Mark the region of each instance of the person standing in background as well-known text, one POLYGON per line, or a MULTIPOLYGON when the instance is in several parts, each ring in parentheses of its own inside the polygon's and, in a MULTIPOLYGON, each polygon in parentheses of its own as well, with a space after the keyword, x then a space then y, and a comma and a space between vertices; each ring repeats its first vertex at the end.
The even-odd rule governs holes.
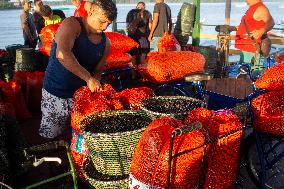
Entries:
POLYGON ((61 17, 57 15, 53 14, 53 12, 51 8, 49 7, 51 6, 45 5, 44 5, 40 7, 40 13, 44 19, 45 21, 45 26, 52 24, 56 24, 62 21, 61 17))
POLYGON ((37 44, 37 40, 38 38, 35 25, 33 21, 33 17, 31 13, 29 13, 31 6, 32 1, 28 0, 23 0, 22 2, 23 10, 20 15, 21 26, 23 30, 24 44, 25 45, 30 48, 35 48, 37 44))
POLYGON ((126 29, 128 33, 128 36, 134 40, 139 44, 139 48, 134 50, 136 52, 131 52, 129 53, 133 56, 137 56, 138 60, 135 61, 135 63, 144 61, 147 54, 150 50, 150 45, 148 39, 149 34, 150 32, 152 21, 152 16, 150 12, 146 10, 145 9, 145 3, 143 2, 138 2, 136 8, 129 11, 128 15, 127 13, 126 24, 127 28, 126 29))
POLYGON ((40 13, 40 7, 44 6, 43 5, 42 0, 34 0, 34 5, 33 20, 36 27, 37 33, 40 34, 41 29, 45 26, 44 23, 44 19, 40 13))
POLYGON ((269 55, 270 47, 268 43, 270 43, 267 34, 267 32, 271 30, 275 24, 273 19, 268 9, 265 5, 261 0, 246 0, 249 7, 245 14, 242 18, 239 26, 234 28, 233 30, 236 30, 235 45, 236 48, 241 50, 240 57, 240 63, 249 64, 253 69, 255 73, 254 75, 258 75, 264 67, 264 59, 270 56, 269 55), (263 44, 264 40, 267 41, 268 48, 265 49, 263 44))
POLYGON ((156 3, 154 7, 153 15, 153 19, 150 33, 148 39, 150 42, 150 50, 153 51, 158 51, 158 47, 157 46, 158 42, 165 32, 167 32, 171 33, 172 29, 171 10, 169 6, 165 3, 164 4, 164 0, 156 0, 156 3))

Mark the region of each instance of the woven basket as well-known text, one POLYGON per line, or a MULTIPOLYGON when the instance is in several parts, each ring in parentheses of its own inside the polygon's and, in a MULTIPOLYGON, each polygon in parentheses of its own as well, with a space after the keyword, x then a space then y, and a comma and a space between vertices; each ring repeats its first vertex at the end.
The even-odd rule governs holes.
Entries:
POLYGON ((129 175, 115 176, 104 175, 98 172, 95 168, 90 158, 89 159, 88 157, 83 166, 82 175, 83 173, 84 178, 89 184, 91 186, 97 189, 126 189, 128 186, 128 181, 129 175))
POLYGON ((83 131, 83 135, 86 141, 90 154, 91 159, 96 169, 99 173, 110 175, 122 175, 129 174, 130 170, 130 166, 133 154, 139 139, 141 135, 145 128, 152 120, 148 115, 141 111, 109 111, 107 112, 97 113, 89 116, 83 119, 80 123, 80 127, 83 131))
POLYGON ((198 108, 199 107, 204 107, 205 105, 202 101, 194 98, 182 96, 159 96, 155 97, 151 97, 144 100, 141 104, 141 110, 143 110, 144 111, 154 119, 159 117, 166 116, 174 117, 178 119, 184 119, 187 114, 194 109, 198 108))

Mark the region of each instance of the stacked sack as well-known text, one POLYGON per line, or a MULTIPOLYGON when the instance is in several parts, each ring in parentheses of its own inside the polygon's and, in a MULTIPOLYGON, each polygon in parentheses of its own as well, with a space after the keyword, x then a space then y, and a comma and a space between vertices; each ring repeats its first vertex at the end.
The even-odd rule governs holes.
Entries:
POLYGON ((44 76, 44 72, 32 72, 22 71, 18 71, 14 74, 13 78, 21 87, 23 94, 25 94, 25 100, 28 106, 29 110, 33 112, 37 112, 40 111, 42 94, 43 82, 44 76))
MULTIPOLYGON (((182 127, 182 122, 170 117, 161 117, 151 122, 143 133, 135 150, 132 160, 130 171, 129 187, 130 189, 139 188, 165 188, 167 183, 168 160, 169 156, 170 140, 173 131, 177 128, 182 127)), ((194 130, 180 136, 176 136, 174 140, 173 152, 173 156, 180 154, 172 162, 171 177, 170 188, 178 188, 182 189, 187 188, 194 188, 199 185, 199 177, 202 167, 203 156, 205 149, 205 137, 200 130, 194 130), (188 153, 182 153, 188 151, 188 153)))
MULTIPOLYGON (((213 111, 203 108, 197 108, 189 113, 185 119, 183 125, 192 126, 191 131, 175 137, 172 156, 176 156, 172 161, 170 188, 206 188, 213 188, 224 189, 232 187, 236 181, 240 157, 240 147, 243 134, 242 125, 235 114, 228 110, 213 111), (200 121, 202 127, 195 128, 193 124, 200 121)), ((161 117, 150 123, 142 135, 135 150, 131 165, 131 173, 129 181, 129 189, 144 188, 166 188, 167 176, 169 149, 170 149, 169 142, 173 132, 177 128, 182 128, 182 122, 170 117, 161 117)))
POLYGON ((102 69, 105 71, 109 70, 118 69, 129 67, 132 67, 131 58, 131 56, 127 53, 130 51, 134 48, 138 47, 138 43, 136 42, 132 39, 127 36, 124 35, 117 32, 105 32, 106 35, 109 39, 111 43, 110 52, 107 58, 105 67, 102 69))
POLYGON ((176 51, 181 51, 181 47, 179 43, 176 39, 173 34, 168 34, 170 33, 166 32, 159 41, 158 44, 158 46, 159 52, 176 51))
POLYGON ((40 33, 40 37, 42 44, 42 45, 39 49, 39 51, 43 54, 47 56, 50 56, 50 52, 53 40, 55 36, 56 32, 59 27, 61 23, 56 23, 58 24, 51 24, 47 26, 46 26, 42 29, 40 33))
POLYGON ((83 177, 82 168, 89 154, 86 144, 85 140, 82 135, 82 131, 79 125, 81 120, 87 116, 96 113, 94 112, 99 112, 115 110, 124 110, 129 109, 136 110, 139 106, 140 102, 146 98, 154 95, 154 91, 146 87, 134 88, 130 89, 126 89, 120 92, 116 92, 110 85, 107 84, 102 86, 102 91, 95 93, 91 93, 88 87, 84 86, 77 90, 74 95, 73 100, 73 106, 71 114, 71 125, 73 129, 72 140, 71 149, 70 147, 72 157, 77 171, 80 177, 83 177))
POLYGON ((261 95, 256 98, 252 100, 252 110, 254 114, 254 123, 253 125, 255 130, 280 136, 284 136, 284 104, 284 62, 277 64, 272 67, 263 74, 255 83, 256 88, 268 91, 266 93, 261 95))
POLYGON ((20 84, 19 84, 15 81, 11 80, 7 83, 3 81, 0 80, 1 101, 4 105, 2 106, 0 106, 4 109, 0 111, 5 112, 9 112, 9 114, 14 115, 15 113, 15 117, 20 121, 30 118, 31 118, 31 115, 27 108, 23 93, 22 92, 20 84), (13 107, 9 111, 5 108, 12 106, 13 107))
POLYGON ((178 80, 183 78, 186 74, 197 72, 202 72, 204 67, 205 61, 204 56, 200 54, 195 52, 183 51, 178 52, 176 51, 170 51, 168 52, 150 52, 147 56, 146 63, 138 65, 138 69, 139 73, 145 78, 154 83, 164 83, 178 80))

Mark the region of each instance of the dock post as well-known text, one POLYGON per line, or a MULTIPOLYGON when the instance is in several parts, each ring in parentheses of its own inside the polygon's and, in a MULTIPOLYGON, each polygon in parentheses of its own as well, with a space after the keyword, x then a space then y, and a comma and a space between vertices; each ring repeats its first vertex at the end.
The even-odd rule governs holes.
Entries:
MULTIPOLYGON (((115 20, 117 19, 113 20, 112 25, 112 32, 116 32, 117 30, 117 20, 115 20)), ((116 5, 116 0, 114 0, 113 1, 116 5)))
POLYGON ((193 30, 192 35, 192 44, 195 46, 199 46, 200 42, 200 0, 193 0, 193 4, 195 5, 195 21, 193 30))

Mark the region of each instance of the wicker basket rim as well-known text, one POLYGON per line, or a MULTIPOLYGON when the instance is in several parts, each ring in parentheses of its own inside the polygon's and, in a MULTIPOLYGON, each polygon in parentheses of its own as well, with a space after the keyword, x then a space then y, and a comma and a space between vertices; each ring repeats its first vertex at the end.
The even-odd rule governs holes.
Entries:
POLYGON ((87 135, 103 138, 109 138, 111 139, 120 138, 123 136, 121 135, 126 136, 131 135, 135 133, 143 132, 146 128, 147 127, 144 127, 136 130, 130 131, 121 132, 109 133, 94 133, 86 131, 83 131, 83 135, 85 136, 89 136, 87 135))
POLYGON ((188 113, 189 112, 181 113, 161 113, 152 111, 147 109, 144 104, 147 101, 153 99, 179 99, 190 100, 194 102, 199 102, 203 108, 204 104, 205 105, 201 100, 190 97, 182 96, 153 96, 155 97, 150 97, 143 100, 140 105, 141 110, 145 111, 146 112, 150 113, 154 115, 161 116, 169 116, 173 117, 181 115, 184 115, 188 113))
POLYGON ((97 118, 111 116, 132 114, 142 115, 150 119, 148 120, 151 121, 154 119, 149 116, 149 115, 142 111, 124 110, 118 110, 116 111, 110 111, 98 112, 85 117, 84 119, 80 121, 79 126, 81 128, 82 132, 86 134, 89 133, 92 135, 97 135, 99 134, 101 136, 112 136, 112 137, 120 135, 125 133, 127 135, 131 134, 134 132, 141 131, 145 130, 145 127, 141 128, 137 130, 121 132, 109 133, 93 133, 86 131, 85 130, 86 124, 89 123, 88 119, 97 120, 94 118, 97 118))
POLYGON ((122 183, 126 181, 126 179, 128 183, 129 176, 127 174, 127 177, 125 179, 113 181, 104 181, 98 180, 95 178, 90 177, 86 172, 85 169, 87 166, 92 166, 92 167, 95 171, 95 168, 91 162, 90 157, 88 157, 84 163, 81 169, 81 171, 84 177, 85 178, 94 182, 101 183, 109 184, 116 183, 122 183))

